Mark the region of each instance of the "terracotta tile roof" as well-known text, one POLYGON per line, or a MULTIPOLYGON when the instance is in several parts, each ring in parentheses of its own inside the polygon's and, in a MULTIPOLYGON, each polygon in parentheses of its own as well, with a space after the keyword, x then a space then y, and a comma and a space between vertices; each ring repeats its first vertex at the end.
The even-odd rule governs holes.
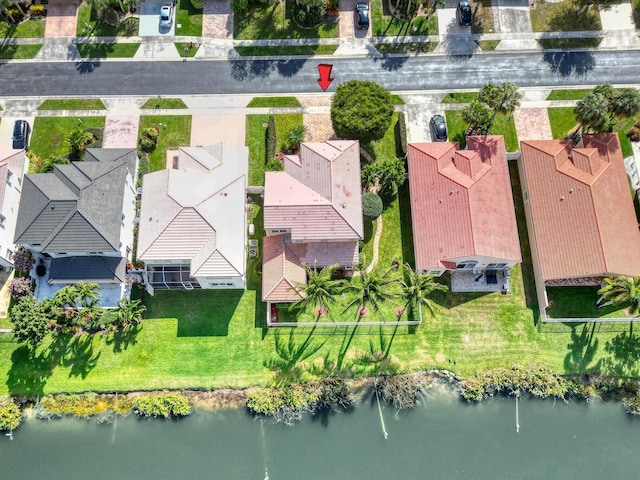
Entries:
POLYGON ((361 199, 359 145, 358 141, 329 141, 322 143, 302 143, 300 156, 288 156, 284 158, 284 172, 267 172, 265 176, 264 218, 266 229, 286 228, 291 230, 292 241, 316 241, 328 239, 342 239, 357 240, 363 237, 363 225, 361 199))
POLYGON ((544 280, 607 275, 620 275, 635 276, 640 274, 640 234, 634 209, 617 133, 583 136, 583 148, 573 147, 570 140, 521 141, 522 163, 533 227, 530 240, 536 244, 541 273, 544 280))
POLYGON ((262 298, 266 302, 294 302, 303 297, 297 291, 296 286, 306 283, 306 272, 290 243, 284 243, 284 235, 276 235, 263 238, 262 298))
POLYGON ((337 264, 342 267, 349 267, 358 263, 359 258, 358 241, 346 241, 344 242, 292 243, 291 247, 296 254, 302 264, 312 266, 316 265, 320 268, 337 264))
POLYGON ((461 257, 478 256, 520 262, 521 258, 510 180, 503 138, 499 136, 468 137, 468 150, 460 151, 458 143, 444 142, 409 144, 408 164, 416 269, 421 270, 440 268, 455 268, 455 261, 461 257))

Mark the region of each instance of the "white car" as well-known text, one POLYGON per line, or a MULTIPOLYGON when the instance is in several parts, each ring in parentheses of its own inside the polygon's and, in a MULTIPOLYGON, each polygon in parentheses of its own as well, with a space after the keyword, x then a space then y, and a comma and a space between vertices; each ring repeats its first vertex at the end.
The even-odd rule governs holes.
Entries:
POLYGON ((162 28, 171 28, 173 20, 173 5, 170 3, 163 3, 160 10, 160 15, 159 26, 162 28))

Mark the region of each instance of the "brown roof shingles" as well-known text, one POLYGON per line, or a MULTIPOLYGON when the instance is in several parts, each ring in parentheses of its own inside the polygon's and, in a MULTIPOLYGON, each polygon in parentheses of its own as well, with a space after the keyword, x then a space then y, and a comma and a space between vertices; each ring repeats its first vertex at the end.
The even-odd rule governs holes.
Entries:
POLYGON ((620 275, 635 276, 640 274, 640 234, 630 194, 629 187, 617 134, 584 135, 583 140, 584 148, 573 147, 570 140, 521 141, 522 161, 533 228, 532 240, 536 243, 541 273, 544 280, 552 280, 607 275, 620 275))
POLYGON ((468 137, 468 151, 460 151, 457 143, 450 142, 417 144, 409 144, 408 163, 416 268, 422 270, 452 267, 451 261, 462 257, 481 256, 520 262, 521 257, 508 169, 503 138, 496 136, 468 137))

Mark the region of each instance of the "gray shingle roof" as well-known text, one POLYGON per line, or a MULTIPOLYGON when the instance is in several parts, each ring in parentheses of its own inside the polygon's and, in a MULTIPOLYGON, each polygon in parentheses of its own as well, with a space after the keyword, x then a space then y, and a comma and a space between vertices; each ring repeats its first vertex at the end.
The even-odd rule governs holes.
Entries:
POLYGON ((57 165, 52 173, 26 175, 19 207, 15 238, 15 243, 40 244, 43 252, 65 252, 118 251, 126 174, 135 175, 137 158, 135 149, 88 149, 83 162, 77 162, 67 165, 57 165))

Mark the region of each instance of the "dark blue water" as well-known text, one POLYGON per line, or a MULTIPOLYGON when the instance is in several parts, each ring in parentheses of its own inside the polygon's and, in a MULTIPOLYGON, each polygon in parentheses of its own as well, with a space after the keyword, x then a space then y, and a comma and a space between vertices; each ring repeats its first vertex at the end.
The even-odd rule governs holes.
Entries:
POLYGON ((48 422, 28 420, 14 434, 14 439, 0 438, 0 479, 100 480, 105 479, 248 479, 263 480, 268 472, 269 480, 302 479, 569 479, 640 479, 640 420, 626 415, 621 404, 599 402, 566 404, 550 401, 521 399, 519 406, 520 431, 516 432, 515 399, 493 399, 476 406, 460 403, 452 392, 439 392, 422 407, 412 411, 397 413, 387 405, 382 411, 388 436, 385 441, 376 402, 366 400, 354 411, 309 419, 292 427, 252 419, 242 410, 198 411, 181 421, 143 420, 131 416, 106 424, 70 418, 48 422))

